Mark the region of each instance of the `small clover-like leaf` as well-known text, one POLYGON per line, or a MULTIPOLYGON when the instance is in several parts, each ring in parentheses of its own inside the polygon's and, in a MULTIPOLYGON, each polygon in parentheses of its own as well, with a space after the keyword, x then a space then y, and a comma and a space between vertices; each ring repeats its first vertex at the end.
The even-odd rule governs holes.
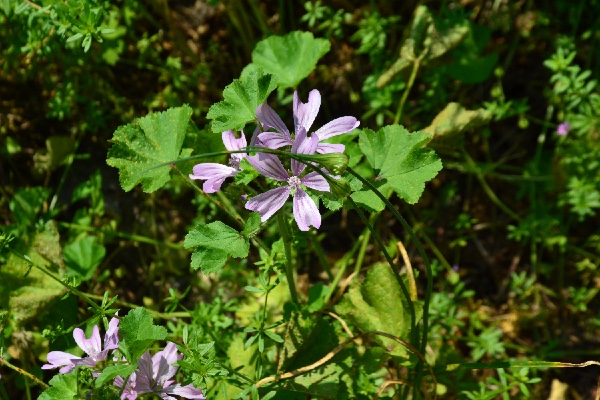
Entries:
POLYGON ((192 256, 192 260, 191 265, 193 269, 201 268, 205 274, 219 271, 223 266, 229 257, 243 258, 247 256, 249 251, 249 243, 248 238, 236 230, 219 221, 208 224, 200 224, 185 237, 184 244, 185 248, 197 247, 192 256))
POLYGON ((179 158, 187 127, 193 110, 187 105, 175 108, 171 108, 164 112, 153 113, 124 126, 120 126, 115 132, 111 141, 113 145, 108 152, 107 164, 119 169, 120 183, 125 191, 131 190, 136 184, 141 183, 144 191, 148 193, 158 189, 168 182, 170 166, 162 164, 171 162, 179 158))
POLYGON ((284 36, 272 36, 263 40, 257 44, 252 54, 253 63, 260 67, 265 71, 274 75, 277 77, 279 86, 283 88, 296 87, 301 80, 305 78, 316 68, 316 64, 319 59, 330 50, 330 44, 328 40, 319 38, 315 39, 311 32, 304 32, 296 31, 284 36))
POLYGON ((275 77, 262 71, 260 68, 246 68, 240 79, 234 80, 231 84, 226 87, 223 93, 224 100, 211 106, 206 117, 212 121, 211 126, 211 130, 216 133, 223 132, 227 130, 242 130, 246 124, 256 118, 255 112, 257 107, 266 101, 268 96, 277 86, 275 77))
MULTIPOLYGON (((424 189, 425 182, 435 177, 442 167, 441 160, 432 149, 424 148, 424 144, 431 140, 431 136, 422 132, 409 133, 405 128, 399 125, 385 126, 377 132, 365 129, 361 132, 359 139, 359 145, 366 158, 375 171, 375 176, 371 183, 386 197, 392 191, 412 205, 418 201, 424 189)), ((365 189, 352 194, 352 198, 358 203, 372 210, 379 211, 383 210, 384 204, 372 191, 365 189)))

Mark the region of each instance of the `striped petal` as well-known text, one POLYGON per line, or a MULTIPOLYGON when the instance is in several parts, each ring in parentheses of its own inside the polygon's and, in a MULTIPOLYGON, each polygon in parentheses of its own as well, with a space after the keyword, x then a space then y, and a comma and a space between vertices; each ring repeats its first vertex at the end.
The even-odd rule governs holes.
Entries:
POLYGON ((96 325, 93 329, 91 337, 87 339, 82 329, 78 328, 74 328, 73 335, 74 339, 79 347, 87 354, 93 356, 100 352, 102 344, 98 326, 96 325))
POLYGON ((258 212, 261 216, 261 221, 264 222, 267 220, 285 204, 285 202, 289 196, 291 190, 289 186, 283 186, 271 190, 252 198, 246 203, 245 208, 249 210, 258 212))
POLYGON ((293 214, 298 226, 301 231, 308 231, 310 226, 313 226, 318 229, 321 224, 321 217, 316 205, 309 195, 301 189, 298 188, 293 198, 293 214))
POLYGON ((329 192, 330 188, 329 184, 325 178, 316 172, 311 172, 300 179, 301 183, 310 188, 320 191, 329 192))
POLYGON ((337 153, 343 153, 345 149, 345 145, 341 144, 321 143, 319 143, 317 147, 316 152, 320 154, 337 153))
POLYGON ((273 128, 279 132, 290 138, 290 133, 286 126, 279 116, 270 106, 265 103, 257 107, 256 112, 257 118, 262 124, 273 128))
POLYGON ((235 175, 238 171, 234 168, 222 164, 214 163, 202 163, 194 166, 192 172, 194 172, 188 176, 192 179, 207 179, 224 178, 235 175))
POLYGON ((272 149, 277 149, 286 146, 292 145, 292 142, 291 138, 279 133, 273 132, 264 132, 260 134, 259 133, 258 138, 265 148, 266 147, 272 149))
POLYGON ((241 131, 241 136, 239 139, 235 137, 233 131, 229 130, 222 133, 222 139, 225 146, 227 150, 231 151, 242 150, 247 147, 247 142, 245 137, 243 131, 241 131))
POLYGON ((260 153, 254 156, 247 157, 247 160, 256 168, 258 172, 267 177, 280 181, 286 181, 290 177, 281 162, 274 154, 260 153))
POLYGON ((320 108, 321 102, 321 97, 318 90, 314 89, 309 94, 309 98, 307 103, 302 103, 299 98, 297 91, 294 92, 293 109, 295 128, 296 132, 299 127, 303 127, 308 133, 316 117, 320 108))
MULTIPOLYGON (((304 154, 311 155, 315 153, 318 143, 318 137, 312 135, 309 139, 306 135, 306 131, 303 127, 299 127, 292 147, 291 152, 297 154, 304 154)), ((304 170, 305 164, 299 161, 292 159, 291 162, 291 168, 294 175, 297 176, 304 170)))
POLYGON ((335 119, 331 121, 316 131, 315 133, 319 136, 320 140, 324 140, 337 135, 349 132, 353 130, 361 124, 355 117, 346 116, 335 119))

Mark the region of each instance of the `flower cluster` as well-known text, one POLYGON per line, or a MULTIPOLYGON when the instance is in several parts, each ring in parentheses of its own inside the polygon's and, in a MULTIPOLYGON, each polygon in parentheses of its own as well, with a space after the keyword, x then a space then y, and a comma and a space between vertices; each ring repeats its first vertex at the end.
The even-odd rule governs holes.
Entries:
MULTIPOLYGON (((293 214, 300 230, 307 231, 311 225, 319 229, 321 222, 321 216, 315 203, 303 188, 305 187, 324 192, 330 192, 330 187, 326 177, 315 171, 305 173, 306 165, 292 158, 289 172, 278 157, 272 153, 259 152, 252 157, 243 151, 248 146, 243 132, 238 140, 232 131, 222 132, 223 141, 227 150, 240 152, 231 154, 229 166, 212 163, 206 163, 195 165, 189 178, 204 180, 203 188, 206 193, 213 193, 218 191, 226 178, 235 176, 240 170, 239 163, 244 158, 261 174, 283 184, 275 188, 249 199, 244 208, 260 213, 263 223, 281 209, 291 194, 293 205, 293 214)), ((311 90, 307 103, 301 103, 297 92, 294 93, 293 106, 294 129, 293 134, 273 109, 266 104, 259 105, 255 113, 263 131, 255 132, 250 145, 272 149, 288 147, 292 153, 307 155, 335 153, 344 151, 344 145, 326 143, 322 141, 353 130, 361 124, 356 118, 349 116, 337 118, 308 135, 321 105, 321 97, 318 90, 311 90)), ((325 174, 330 175, 327 170, 321 170, 325 174)))
MULTIPOLYGON (((121 399, 134 400, 139 395, 146 393, 153 393, 167 400, 177 400, 171 394, 180 396, 189 399, 206 399, 201 390, 189 385, 183 386, 171 380, 179 368, 172 364, 184 357, 178 352, 174 343, 169 342, 164 350, 157 352, 152 358, 147 350, 138 361, 138 368, 128 379, 126 383, 122 377, 116 377, 113 384, 122 389, 121 399)), ((119 318, 112 318, 104 338, 104 350, 102 344, 98 325, 94 326, 91 337, 86 339, 85 333, 80 328, 76 328, 73 333, 74 338, 78 346, 86 353, 88 357, 78 357, 72 354, 60 351, 49 352, 47 358, 49 363, 42 366, 42 369, 52 369, 61 367, 59 372, 65 374, 70 372, 77 366, 98 367, 98 364, 107 360, 109 351, 117 349, 119 340, 118 333, 119 318)), ((96 377, 101 373, 95 370, 92 375, 96 377)))

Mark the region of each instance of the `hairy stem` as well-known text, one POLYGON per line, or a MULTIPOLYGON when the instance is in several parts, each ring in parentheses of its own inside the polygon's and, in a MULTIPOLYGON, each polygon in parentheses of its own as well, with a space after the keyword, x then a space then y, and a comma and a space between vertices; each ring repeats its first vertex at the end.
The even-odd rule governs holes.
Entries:
POLYGON ((291 243, 291 237, 287 223, 283 211, 279 211, 277 214, 277 218, 282 239, 284 243, 284 247, 286 256, 286 276, 290 293, 290 296, 293 303, 298 304, 298 297, 295 284, 293 262, 292 258, 291 243))

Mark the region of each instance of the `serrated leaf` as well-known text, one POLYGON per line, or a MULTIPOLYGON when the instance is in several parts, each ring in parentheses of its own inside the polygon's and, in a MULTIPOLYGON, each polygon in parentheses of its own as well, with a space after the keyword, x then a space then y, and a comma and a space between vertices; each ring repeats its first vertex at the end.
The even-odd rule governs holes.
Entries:
POLYGON ((167 332, 166 328, 154 325, 151 314, 145 308, 141 307, 132 310, 122 319, 119 325, 119 334, 123 339, 119 342, 119 346, 127 356, 127 360, 131 363, 135 363, 142 354, 157 340, 162 340, 166 338, 167 332))
POLYGON ((50 387, 45 390, 38 398, 38 400, 54 400, 58 399, 67 400, 79 398, 77 376, 78 378, 78 373, 70 373, 66 374, 57 374, 49 381, 50 387))
MULTIPOLYGON (((381 128, 377 133, 365 128, 360 134, 359 145, 373 169, 376 176, 370 182, 385 196, 389 196, 392 191, 409 203, 413 204, 418 201, 424 189, 425 182, 435 177, 442 167, 441 160, 433 150, 422 146, 432 139, 428 134, 421 132, 410 133, 403 127, 399 125, 392 125, 381 128)), ((384 204, 372 191, 366 189, 356 192, 351 195, 354 200, 361 205, 371 210, 380 211, 384 209, 384 204)))
MULTIPOLYGON (((381 331, 395 336, 409 342, 411 324, 408 304, 393 273, 388 264, 378 263, 370 270, 362 284, 354 284, 335 308, 336 312, 345 319, 349 319, 364 332, 371 331, 381 331)), ((380 343, 393 355, 405 357, 408 351, 398 342, 379 336, 372 337, 380 343)), ((422 311, 418 304, 413 303, 416 309, 416 320, 420 319, 422 311)))
POLYGON ((137 368, 137 364, 133 364, 131 365, 114 365, 106 367, 99 376, 95 380, 95 387, 101 387, 105 382, 112 381, 115 377, 119 376, 123 377, 126 382, 126 378, 134 372, 137 368))
POLYGON ((277 86, 276 79, 273 75, 265 73, 259 68, 252 68, 225 88, 223 94, 224 100, 211 106, 206 117, 212 121, 211 126, 211 130, 216 133, 220 133, 229 130, 242 130, 246 124, 256 118, 255 110, 261 104, 265 102, 268 96, 277 86))
POLYGON ((160 164, 171 162, 179 158, 188 123, 193 110, 187 105, 175 108, 171 108, 164 112, 152 113, 129 124, 119 127, 115 132, 111 140, 113 144, 108 153, 107 164, 119 169, 120 184, 126 192, 130 190, 140 182, 144 191, 148 193, 158 189, 168 182, 169 178, 170 166, 160 164))
POLYGON ((196 228, 186 235, 184 242, 184 248, 198 247, 192 255, 192 268, 195 269, 201 268, 204 273, 216 272, 222 268, 229 256, 233 257, 242 258, 248 256, 249 246, 249 241, 246 237, 236 230, 219 221, 208 224, 200 224, 196 228))
POLYGON ((330 43, 328 40, 319 38, 315 39, 312 33, 308 32, 295 31, 283 36, 272 36, 263 40, 257 44, 252 54, 253 63, 262 68, 265 72, 270 73, 277 77, 279 86, 283 88, 296 87, 300 81, 308 76, 316 67, 317 61, 330 50, 330 43))
POLYGON ((241 233, 246 237, 248 237, 252 235, 260 228, 261 220, 260 214, 255 212, 251 212, 253 213, 250 213, 249 217, 245 224, 244 228, 241 233))
POLYGON ((103 245, 96 242, 97 238, 94 236, 86 236, 76 240, 65 247, 64 250, 65 264, 67 268, 67 274, 70 276, 75 276, 84 281, 91 279, 96 269, 100 264, 104 258, 106 251, 103 245))
POLYGON ((240 185, 247 185, 253 180, 261 174, 248 162, 246 158, 243 158, 238 166, 242 169, 235 176, 234 180, 235 184, 240 185))

